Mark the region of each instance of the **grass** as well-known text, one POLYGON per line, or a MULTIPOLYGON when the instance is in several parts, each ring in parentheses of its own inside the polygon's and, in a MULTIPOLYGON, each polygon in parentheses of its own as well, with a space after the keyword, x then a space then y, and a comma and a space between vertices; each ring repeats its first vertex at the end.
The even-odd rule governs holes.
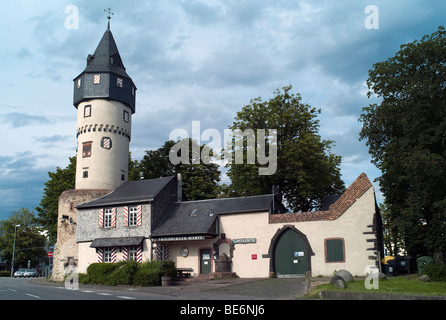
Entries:
POLYGON ((317 298, 321 291, 334 291, 353 292, 368 293, 391 294, 422 295, 433 295, 446 296, 446 282, 426 282, 418 281, 418 276, 414 274, 387 278, 387 280, 382 280, 378 282, 378 289, 367 289, 364 282, 365 278, 356 278, 354 282, 347 283, 347 289, 336 289, 331 283, 322 284, 311 290, 304 298, 312 299, 317 298))

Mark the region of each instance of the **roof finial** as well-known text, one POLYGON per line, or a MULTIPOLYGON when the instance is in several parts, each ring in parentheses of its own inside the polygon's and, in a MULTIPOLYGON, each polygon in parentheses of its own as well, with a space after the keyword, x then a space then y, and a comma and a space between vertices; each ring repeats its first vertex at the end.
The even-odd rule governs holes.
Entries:
POLYGON ((111 15, 115 15, 113 14, 115 13, 111 12, 111 8, 106 9, 108 10, 104 9, 104 11, 108 13, 108 17, 107 15, 108 22, 107 29, 110 30, 110 25, 111 15))

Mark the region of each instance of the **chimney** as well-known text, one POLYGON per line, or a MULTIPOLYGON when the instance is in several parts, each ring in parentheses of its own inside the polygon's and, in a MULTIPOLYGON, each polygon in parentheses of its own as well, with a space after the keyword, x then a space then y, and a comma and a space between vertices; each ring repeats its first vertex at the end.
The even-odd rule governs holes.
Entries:
POLYGON ((181 202, 182 200, 182 177, 181 173, 178 173, 177 176, 177 202, 181 202))

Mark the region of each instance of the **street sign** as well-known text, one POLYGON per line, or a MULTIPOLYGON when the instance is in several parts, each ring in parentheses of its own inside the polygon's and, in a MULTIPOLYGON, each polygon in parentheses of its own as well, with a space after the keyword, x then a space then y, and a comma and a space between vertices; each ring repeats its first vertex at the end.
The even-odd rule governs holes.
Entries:
POLYGON ((53 252, 51 251, 48 252, 48 257, 52 257, 53 256, 53 252))

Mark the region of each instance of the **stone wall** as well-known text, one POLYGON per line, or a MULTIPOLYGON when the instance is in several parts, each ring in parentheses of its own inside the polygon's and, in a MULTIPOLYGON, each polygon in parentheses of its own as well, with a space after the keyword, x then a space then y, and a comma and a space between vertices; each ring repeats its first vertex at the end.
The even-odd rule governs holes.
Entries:
POLYGON ((53 262, 53 268, 52 279, 56 281, 63 281, 65 274, 65 268, 70 265, 73 266, 77 266, 78 262, 78 246, 76 242, 76 236, 78 217, 76 206, 103 196, 111 192, 111 190, 101 189, 77 189, 75 190, 69 190, 64 192, 59 196, 57 228, 57 242, 54 249, 53 262))

